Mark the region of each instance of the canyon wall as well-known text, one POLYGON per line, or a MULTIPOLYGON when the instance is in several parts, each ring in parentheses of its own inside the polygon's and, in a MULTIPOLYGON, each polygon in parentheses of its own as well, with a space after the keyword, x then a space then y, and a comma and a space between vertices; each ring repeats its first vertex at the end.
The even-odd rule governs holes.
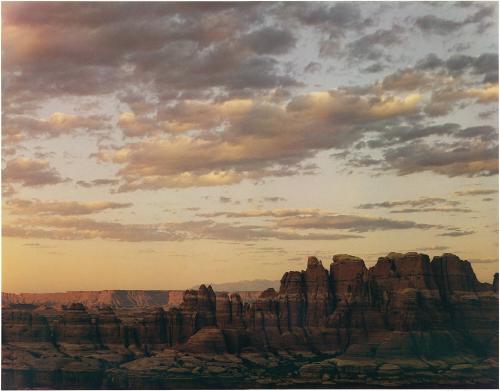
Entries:
MULTIPOLYGON (((273 354, 283 358, 298 352, 351 361, 378 363, 379 369, 388 363, 401 369, 402 360, 418 366, 437 360, 454 360, 458 357, 468 357, 477 361, 490 360, 488 365, 498 368, 498 284, 481 283, 477 280, 470 263, 452 254, 445 254, 430 261, 428 255, 415 253, 389 253, 368 270, 362 259, 348 255, 335 255, 328 271, 315 256, 308 259, 306 270, 285 272, 278 291, 271 289, 262 292, 253 303, 244 303, 238 294, 215 293, 210 286, 201 285, 198 290, 185 290, 180 306, 166 310, 161 307, 87 307, 78 302, 59 309, 27 304, 11 304, 3 308, 2 323, 4 385, 22 387, 28 383, 38 387, 50 386, 51 381, 69 388, 73 387, 71 380, 46 380, 67 371, 77 384, 89 387, 86 369, 82 368, 81 351, 92 352, 92 360, 100 356, 100 362, 88 361, 89 371, 96 365, 103 381, 118 387, 126 379, 129 388, 132 374, 146 360, 148 369, 154 367, 153 357, 161 357, 165 354, 206 355, 233 355, 239 358, 253 354, 273 354), (26 344, 36 344, 38 351, 33 357, 26 351, 26 344), (52 348, 57 359, 41 361, 52 348), (81 358, 78 364, 69 361, 70 351, 81 358)), ((302 366, 301 377, 323 375, 328 366, 335 365, 335 377, 342 373, 337 362, 323 362, 312 367, 302 366)), ((354 364, 356 376, 365 373, 354 364)))

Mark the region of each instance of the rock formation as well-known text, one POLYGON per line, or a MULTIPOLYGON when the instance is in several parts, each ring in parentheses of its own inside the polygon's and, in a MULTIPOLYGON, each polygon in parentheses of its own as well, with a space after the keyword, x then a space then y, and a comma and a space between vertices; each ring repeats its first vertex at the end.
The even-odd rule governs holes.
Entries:
POLYGON ((220 378, 233 386, 232 379, 239 379, 238 386, 300 386, 356 384, 377 385, 423 385, 427 384, 493 386, 498 385, 498 275, 492 284, 478 282, 470 263, 452 254, 445 254, 430 261, 428 255, 415 253, 389 253, 368 270, 362 259, 348 255, 335 255, 328 271, 316 257, 309 257, 306 270, 285 272, 278 292, 271 288, 262 292, 253 303, 244 303, 239 294, 215 293, 210 286, 201 285, 198 290, 186 290, 179 308, 165 309, 161 307, 87 307, 81 304, 71 304, 60 309, 24 304, 4 305, 2 328, 3 347, 2 382, 3 388, 48 387, 179 388, 202 384, 221 387, 220 378))

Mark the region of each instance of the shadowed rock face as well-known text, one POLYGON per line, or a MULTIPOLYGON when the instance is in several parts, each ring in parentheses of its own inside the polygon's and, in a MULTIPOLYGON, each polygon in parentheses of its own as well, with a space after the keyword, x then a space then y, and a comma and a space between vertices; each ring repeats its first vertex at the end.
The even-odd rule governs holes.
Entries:
MULTIPOLYGON (((238 294, 215 293, 210 286, 185 291, 181 306, 168 310, 156 307, 130 308, 86 307, 78 303, 59 309, 14 304, 3 309, 2 335, 5 360, 2 365, 3 385, 10 387, 94 387, 97 377, 100 385, 129 388, 184 386, 168 377, 211 379, 224 373, 246 377, 263 361, 275 356, 277 368, 284 364, 282 380, 290 378, 287 374, 295 365, 297 377, 307 382, 334 379, 336 384, 344 379, 356 379, 362 384, 376 384, 402 378, 413 379, 407 371, 417 367, 420 374, 414 383, 439 380, 449 384, 478 372, 488 384, 499 380, 491 375, 498 366, 498 275, 494 284, 479 283, 469 263, 452 254, 445 254, 430 261, 428 255, 415 253, 389 253, 368 270, 362 259, 348 255, 335 255, 328 271, 316 257, 309 257, 306 270, 285 272, 278 292, 271 288, 265 291, 252 303, 243 303, 238 294), (311 362, 293 355, 306 351, 310 358, 320 353, 329 360, 311 362), (208 364, 213 356, 234 357, 231 364, 208 364), (154 372, 155 365, 169 368, 167 379, 157 378, 159 372, 154 372), (75 385, 63 377, 75 379, 75 385), (150 378, 152 383, 140 383, 150 378), (202 355, 196 359, 189 355, 202 355)), ((277 374, 268 377, 279 379, 277 374)))

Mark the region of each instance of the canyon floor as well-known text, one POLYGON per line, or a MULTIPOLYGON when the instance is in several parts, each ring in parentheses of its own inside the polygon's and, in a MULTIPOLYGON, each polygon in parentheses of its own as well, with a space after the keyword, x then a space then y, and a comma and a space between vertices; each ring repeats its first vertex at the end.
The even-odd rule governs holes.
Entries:
POLYGON ((321 388, 498 388, 498 274, 491 284, 478 282, 470 263, 452 254, 444 254, 431 260, 423 253, 389 253, 368 270, 360 258, 344 254, 334 256, 328 271, 315 256, 308 259, 306 270, 285 273, 278 291, 271 289, 252 295, 214 291, 210 286, 184 292, 174 305, 163 305, 147 302, 147 297, 164 300, 163 293, 123 295, 112 302, 57 304, 41 300, 17 299, 11 295, 2 295, 2 389, 110 389, 321 388))

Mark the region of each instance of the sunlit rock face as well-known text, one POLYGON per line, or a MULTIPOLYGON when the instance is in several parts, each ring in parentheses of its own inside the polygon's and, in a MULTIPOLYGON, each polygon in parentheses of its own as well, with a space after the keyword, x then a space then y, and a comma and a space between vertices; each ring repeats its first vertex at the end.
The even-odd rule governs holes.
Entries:
POLYGON ((498 377, 491 375, 498 367, 498 275, 492 284, 478 282, 470 263, 452 254, 442 254, 431 261, 427 255, 415 253, 390 253, 368 269, 362 259, 347 254, 334 255, 328 271, 317 257, 309 257, 305 270, 285 272, 278 292, 271 288, 264 291, 252 302, 243 302, 239 294, 215 293, 210 286, 201 285, 198 290, 186 290, 178 308, 165 309, 157 306, 132 307, 86 306, 78 303, 56 308, 42 305, 14 304, 4 306, 2 317, 3 359, 3 383, 7 388, 42 387, 90 388, 104 386, 130 388, 139 388, 156 384, 187 386, 200 379, 209 382, 224 374, 239 378, 244 385, 258 367, 262 367, 263 382, 292 386, 291 379, 301 382, 331 381, 335 384, 358 379, 362 384, 398 384, 395 379, 406 379, 414 385, 439 379, 446 384, 463 384, 466 375, 477 373, 486 384, 496 384, 498 377), (263 374, 275 367, 274 376, 263 374), (412 371, 419 371, 420 376, 412 377, 412 371), (158 372, 153 368, 167 368, 158 372))

